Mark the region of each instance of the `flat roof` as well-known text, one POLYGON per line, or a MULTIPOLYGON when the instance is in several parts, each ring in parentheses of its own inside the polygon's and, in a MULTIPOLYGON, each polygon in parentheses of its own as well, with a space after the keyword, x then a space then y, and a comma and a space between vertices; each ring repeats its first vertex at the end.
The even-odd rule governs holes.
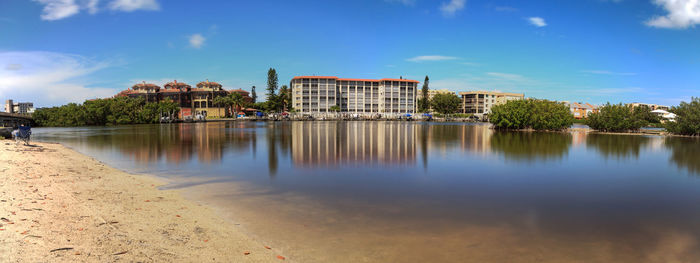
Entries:
POLYGON ((418 83, 420 82, 416 80, 404 79, 394 79, 390 78, 376 79, 362 79, 344 78, 340 78, 333 76, 297 76, 293 78, 292 79, 292 80, 301 79, 334 79, 338 81, 363 81, 372 82, 391 81, 410 82, 414 83, 418 83))

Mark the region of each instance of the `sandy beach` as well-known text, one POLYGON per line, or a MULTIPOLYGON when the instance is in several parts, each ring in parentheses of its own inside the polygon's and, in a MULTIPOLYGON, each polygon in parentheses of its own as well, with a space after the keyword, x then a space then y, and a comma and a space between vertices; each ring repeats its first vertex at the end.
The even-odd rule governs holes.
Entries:
POLYGON ((33 142, 31 146, 18 145, 13 141, 0 139, 0 262, 112 262, 116 261, 139 262, 271 262, 290 261, 281 251, 247 235, 240 225, 223 219, 209 208, 184 199, 177 190, 158 190, 165 183, 153 177, 129 174, 105 165, 94 159, 78 153, 59 144, 33 142))

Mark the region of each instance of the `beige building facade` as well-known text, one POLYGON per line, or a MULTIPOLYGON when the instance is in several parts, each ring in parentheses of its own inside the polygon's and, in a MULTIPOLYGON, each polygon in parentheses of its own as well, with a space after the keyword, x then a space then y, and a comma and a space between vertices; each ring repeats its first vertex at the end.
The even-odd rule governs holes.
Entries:
POLYGON ((520 93, 492 92, 490 91, 471 91, 467 92, 461 92, 459 93, 462 99, 462 113, 471 114, 478 117, 482 117, 489 114, 493 106, 503 104, 512 100, 520 100, 524 99, 524 94, 520 93))
POLYGON ((418 81, 403 79, 349 79, 327 76, 299 76, 293 78, 290 83, 292 94, 292 106, 301 113, 312 114, 320 114, 333 112, 332 106, 337 106, 342 113, 353 113, 362 115, 375 114, 405 114, 414 112, 415 106, 418 81))
MULTIPOLYGON (((440 94, 452 94, 456 95, 456 92, 447 89, 443 89, 437 90, 429 89, 428 92, 428 99, 432 99, 435 95, 440 94)), ((416 98, 418 99, 422 99, 422 94, 421 90, 418 90, 416 98)))
POLYGON ((670 107, 668 106, 660 105, 656 104, 642 103, 634 102, 636 103, 630 103, 629 105, 633 106, 631 107, 645 106, 649 107, 652 110, 666 110, 666 111, 670 110, 670 107))

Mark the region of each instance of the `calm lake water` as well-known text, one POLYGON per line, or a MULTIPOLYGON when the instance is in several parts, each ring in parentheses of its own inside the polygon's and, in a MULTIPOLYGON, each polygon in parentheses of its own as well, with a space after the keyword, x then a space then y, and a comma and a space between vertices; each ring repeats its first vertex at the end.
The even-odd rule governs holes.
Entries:
POLYGON ((37 140, 59 142, 127 172, 152 174, 166 178, 172 183, 162 189, 182 189, 189 198, 213 206, 244 230, 284 252, 290 259, 302 262, 700 262, 700 140, 692 138, 572 133, 496 132, 487 125, 454 123, 385 122, 218 122, 212 123, 75 128, 38 128, 34 133, 37 140))

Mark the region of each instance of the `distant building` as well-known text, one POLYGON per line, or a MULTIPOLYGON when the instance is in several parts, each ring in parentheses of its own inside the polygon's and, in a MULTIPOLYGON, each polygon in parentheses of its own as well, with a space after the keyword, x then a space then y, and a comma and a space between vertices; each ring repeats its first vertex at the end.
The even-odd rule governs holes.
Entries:
POLYGON ((330 108, 337 105, 342 113, 353 113, 365 115, 370 114, 400 114, 413 113, 415 109, 416 94, 418 81, 403 79, 347 79, 329 76, 297 76, 291 80, 290 85, 292 92, 292 107, 302 113, 315 114, 333 112, 330 108))
POLYGON ((669 121, 671 122, 675 122, 675 118, 678 116, 676 114, 669 112, 665 110, 659 109, 655 109, 657 110, 652 110, 651 113, 661 117, 661 122, 665 122, 669 121))
POLYGON ((5 112, 9 113, 20 114, 33 114, 35 109, 33 103, 31 102, 20 102, 16 103, 15 104, 13 100, 7 100, 5 106, 5 112))
POLYGON ((583 119, 588 117, 591 113, 598 112, 598 107, 590 104, 589 103, 575 102, 572 103, 568 102, 563 102, 569 107, 572 114, 576 119, 583 119))
POLYGON ((655 110, 663 110, 667 111, 671 109, 669 108, 671 107, 662 105, 654 104, 642 103, 635 102, 633 103, 627 104, 633 107, 644 106, 645 106, 649 107, 652 111, 655 110))
MULTIPOLYGON (((429 89, 428 92, 428 99, 432 99, 435 95, 440 94, 452 94, 456 95, 456 92, 446 89, 437 90, 429 89)), ((422 99, 422 91, 419 89, 417 92, 416 98, 418 99, 422 99)))
POLYGON ((520 93, 490 92, 492 91, 470 91, 468 92, 460 92, 462 100, 462 113, 471 114, 478 117, 483 117, 491 112, 491 108, 496 105, 504 104, 509 101, 514 100, 520 100, 524 99, 524 94, 520 93))
POLYGON ((223 89, 221 84, 214 82, 206 81, 198 83, 196 88, 191 89, 191 97, 194 105, 193 108, 195 116, 212 117, 224 117, 226 114, 226 109, 221 105, 215 105, 213 101, 217 97, 226 96, 230 93, 223 89))
MULTIPOLYGON (((431 100, 432 100, 435 95, 440 94, 451 94, 456 95, 456 92, 446 89, 437 90, 429 89, 428 92, 428 99, 431 100)), ((419 89, 417 92, 416 100, 418 101, 419 100, 423 98, 422 93, 423 92, 419 89)), ((432 109, 432 105, 429 105, 429 109, 433 110, 432 109)))
MULTIPOLYGON (((128 89, 117 94, 116 97, 144 98, 148 102, 157 102, 169 100, 176 103, 180 108, 178 118, 183 119, 191 118, 224 117, 228 109, 220 105, 215 105, 213 100, 217 97, 226 96, 231 93, 223 89, 222 85, 216 82, 204 81, 197 84, 196 88, 192 88, 189 84, 175 81, 167 83, 162 88, 154 84, 144 83, 137 84, 128 89)), ((253 101, 246 92, 239 89, 230 92, 236 92, 243 95, 245 101, 253 101)))

